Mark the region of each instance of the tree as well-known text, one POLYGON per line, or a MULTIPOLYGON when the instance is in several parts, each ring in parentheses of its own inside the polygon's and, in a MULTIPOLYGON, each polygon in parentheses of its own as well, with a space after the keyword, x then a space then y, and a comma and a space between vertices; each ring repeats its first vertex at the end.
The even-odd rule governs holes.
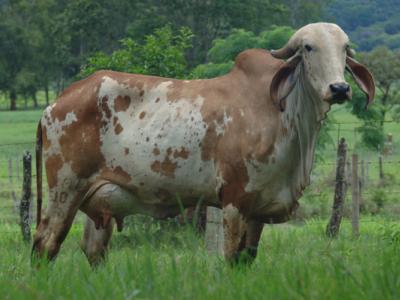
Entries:
POLYGON ((263 31, 258 35, 256 35, 252 32, 241 29, 236 29, 232 30, 231 34, 224 39, 220 38, 213 41, 213 47, 209 50, 207 55, 209 63, 199 65, 191 71, 191 76, 194 78, 209 78, 225 74, 232 68, 235 57, 241 52, 247 49, 252 48, 277 49, 283 46, 289 39, 294 32, 294 29, 286 26, 272 26, 269 30, 263 31))
POLYGON ((28 29, 25 25, 25 20, 22 16, 21 12, 26 12, 27 2, 23 0, 14 1, 7 6, 3 6, 0 12, 0 40, 2 41, 0 44, 0 90, 8 94, 10 99, 10 110, 16 110, 17 106, 16 102, 17 98, 17 87, 16 80, 19 72, 21 72, 31 56, 32 44, 33 40, 29 34, 28 29))
POLYGON ((191 47, 192 32, 187 28, 181 28, 175 36, 170 26, 166 26, 155 30, 154 34, 147 35, 144 43, 140 44, 129 38, 121 40, 122 48, 115 51, 109 56, 103 52, 99 52, 88 59, 88 63, 83 67, 80 73, 80 77, 87 76, 100 69, 108 69, 127 72, 178 78, 182 78, 186 73, 186 64, 185 51, 191 47))
POLYGON ((400 81, 400 51, 392 51, 385 47, 379 47, 368 53, 360 53, 360 60, 367 65, 374 75, 376 86, 379 92, 375 97, 382 105, 382 116, 381 121, 383 122, 385 119, 386 112, 392 108, 398 98, 398 89, 397 87, 400 81))
POLYGON ((200 63, 205 63, 207 52, 212 46, 212 42, 217 38, 226 36, 234 28, 240 28, 258 33, 274 24, 283 24, 285 19, 284 14, 285 8, 280 1, 258 0, 251 0, 244 2, 240 0, 224 1, 226 0, 202 1, 170 0, 146 0, 144 1, 136 1, 136 5, 137 9, 134 9, 134 21, 130 27, 129 33, 136 37, 140 37, 141 33, 151 30, 164 24, 169 23, 174 28, 178 28, 182 26, 189 27, 194 34, 193 47, 188 54, 189 67, 193 67, 200 63), (154 19, 154 15, 159 16, 154 19))

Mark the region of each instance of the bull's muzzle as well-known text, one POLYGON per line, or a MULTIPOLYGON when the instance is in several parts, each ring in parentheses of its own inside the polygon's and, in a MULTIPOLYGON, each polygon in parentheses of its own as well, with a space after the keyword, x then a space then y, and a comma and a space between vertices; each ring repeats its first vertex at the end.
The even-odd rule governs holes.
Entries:
POLYGON ((332 104, 336 103, 341 104, 345 102, 346 100, 350 100, 351 96, 351 90, 350 85, 344 82, 342 83, 338 83, 330 84, 329 89, 330 87, 331 97, 331 102, 332 104))

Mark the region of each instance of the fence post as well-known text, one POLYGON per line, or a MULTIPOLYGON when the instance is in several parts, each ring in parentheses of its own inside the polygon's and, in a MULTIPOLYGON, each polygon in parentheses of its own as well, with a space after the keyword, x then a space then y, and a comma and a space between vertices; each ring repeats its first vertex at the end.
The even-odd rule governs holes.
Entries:
POLYGON ((384 178, 383 167, 383 161, 382 154, 379 154, 379 178, 381 182, 384 178))
POLYGON ((346 168, 347 184, 349 186, 351 186, 351 163, 349 158, 346 163, 346 168))
POLYGON ((32 194, 31 191, 31 171, 32 167, 31 164, 32 158, 30 152, 26 151, 23 157, 23 171, 24 169, 23 177, 23 189, 22 196, 20 204, 20 222, 22 233, 23 239, 26 243, 31 241, 30 222, 29 212, 30 206, 30 202, 32 194))
POLYGON ((332 209, 332 214, 329 222, 327 226, 326 231, 327 236, 332 238, 337 236, 339 230, 342 217, 344 199, 345 195, 346 183, 345 173, 346 159, 347 145, 345 139, 341 138, 338 147, 337 154, 336 179, 334 201, 332 209))
POLYGON ((13 182, 13 173, 12 164, 12 160, 13 159, 9 158, 8 163, 8 169, 9 183, 12 184, 13 182))
POLYGON ((209 253, 214 253, 223 254, 223 219, 222 210, 214 207, 207 207, 207 220, 205 237, 206 239, 206 247, 209 253))
POLYGON ((20 171, 19 166, 20 168, 19 162, 20 164, 20 159, 16 159, 16 165, 15 163, 16 169, 16 178, 17 182, 20 182, 20 171))
POLYGON ((352 230, 354 238, 359 236, 359 189, 358 168, 358 155, 353 153, 352 158, 352 230))
POLYGON ((363 195, 363 191, 365 184, 365 169, 364 160, 361 160, 360 170, 361 174, 361 175, 359 178, 359 201, 360 209, 361 211, 364 207, 364 201, 362 195, 363 195))

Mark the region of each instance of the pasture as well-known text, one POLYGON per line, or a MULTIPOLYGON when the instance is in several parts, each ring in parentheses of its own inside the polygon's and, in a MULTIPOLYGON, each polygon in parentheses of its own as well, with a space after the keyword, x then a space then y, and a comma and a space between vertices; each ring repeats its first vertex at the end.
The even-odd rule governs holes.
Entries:
POLYGON ((108 262, 94 271, 90 268, 78 245, 82 229, 79 225, 73 227, 55 264, 36 270, 31 268, 29 262, 30 246, 21 243, 18 226, 12 225, 2 225, 0 267, 0 293, 3 299, 400 299, 400 285, 400 229, 398 224, 380 219, 363 218, 361 229, 361 237, 357 240, 352 239, 349 224, 345 221, 339 239, 331 241, 324 236, 325 221, 313 220, 302 226, 288 225, 266 226, 259 251, 259 256, 251 267, 230 267, 219 257, 210 255, 206 252, 202 239, 189 228, 160 227, 159 223, 143 226, 138 224, 120 234, 114 235, 108 262))
MULTIPOLYGON (((252 266, 232 268, 220 257, 208 254, 202 237, 189 226, 180 227, 173 222, 140 222, 141 219, 131 218, 123 232, 114 234, 107 263, 93 272, 79 247, 79 241, 83 232, 82 215, 78 218, 70 232, 55 263, 37 270, 30 267, 30 246, 22 242, 18 219, 9 192, 13 189, 19 198, 22 182, 14 178, 12 185, 8 179, 7 161, 20 159, 24 150, 30 150, 33 154, 36 125, 42 111, 26 111, 22 112, 0 112, 0 167, 0 294, 3 299, 192 299, 400 299, 400 237, 398 187, 399 164, 393 163, 399 160, 398 144, 396 137, 399 127, 397 123, 387 123, 386 132, 393 132, 395 137, 394 154, 385 159, 385 172, 388 179, 383 186, 379 185, 376 164, 371 162, 369 183, 364 192, 364 215, 360 222, 360 239, 352 239, 349 219, 344 219, 338 239, 332 240, 325 237, 325 228, 332 201, 335 154, 335 145, 326 150, 314 168, 311 185, 300 202, 301 206, 297 221, 283 225, 265 226, 258 257, 252 266), (384 202, 382 206, 378 207, 379 193, 384 202)), ((357 149, 364 156, 375 162, 378 154, 359 147, 359 138, 352 122, 357 121, 344 108, 334 107, 332 114, 336 122, 342 122, 340 135, 347 138, 350 150, 357 149)), ((349 215, 351 195, 349 191, 346 200, 345 216, 349 215)), ((338 132, 334 126, 330 133, 336 141, 338 132)))

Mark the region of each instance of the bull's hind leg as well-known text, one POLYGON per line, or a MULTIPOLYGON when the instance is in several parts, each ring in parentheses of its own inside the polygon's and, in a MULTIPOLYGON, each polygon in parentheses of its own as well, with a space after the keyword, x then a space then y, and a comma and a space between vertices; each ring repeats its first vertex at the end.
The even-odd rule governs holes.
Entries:
POLYGON ((46 212, 41 220, 34 237, 34 241, 32 251, 32 258, 46 258, 49 260, 53 260, 59 251, 60 247, 68 232, 82 200, 83 194, 71 189, 65 189, 65 187, 71 187, 66 180, 64 187, 56 187, 50 190, 49 195, 49 201, 46 212))
POLYGON ((114 221, 112 220, 106 224, 104 228, 100 227, 101 228, 96 229, 95 224, 89 217, 87 217, 85 225, 83 237, 81 241, 81 247, 87 258, 90 264, 95 267, 105 260, 107 251, 107 247, 112 235, 114 221))

